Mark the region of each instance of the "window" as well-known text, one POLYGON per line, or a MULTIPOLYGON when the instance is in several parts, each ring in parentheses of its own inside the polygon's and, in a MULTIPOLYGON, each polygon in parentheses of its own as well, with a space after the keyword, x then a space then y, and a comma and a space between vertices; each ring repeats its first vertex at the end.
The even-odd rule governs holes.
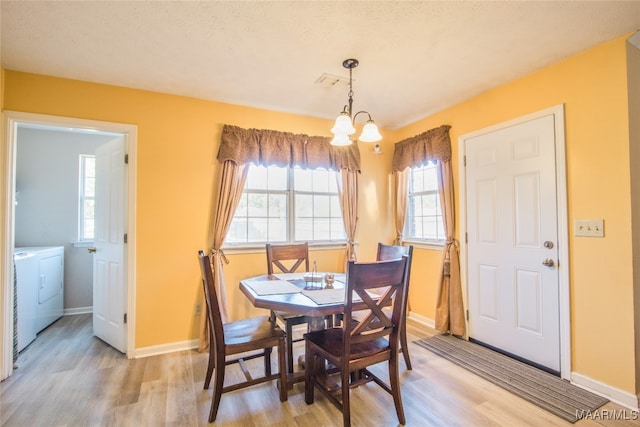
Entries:
POLYGON ((341 242, 347 240, 339 203, 335 172, 320 169, 312 170, 271 166, 267 167, 250 165, 244 190, 225 241, 226 245, 260 244, 270 242, 294 242, 298 241, 321 242, 341 242))
POLYGON ((405 235, 407 240, 423 241, 439 243, 444 242, 445 236, 438 190, 438 185, 436 165, 431 162, 423 166, 411 168, 409 184, 407 215, 405 226, 405 235))
POLYGON ((79 241, 92 241, 94 237, 95 201, 95 156, 91 155, 80 155, 79 180, 79 241))

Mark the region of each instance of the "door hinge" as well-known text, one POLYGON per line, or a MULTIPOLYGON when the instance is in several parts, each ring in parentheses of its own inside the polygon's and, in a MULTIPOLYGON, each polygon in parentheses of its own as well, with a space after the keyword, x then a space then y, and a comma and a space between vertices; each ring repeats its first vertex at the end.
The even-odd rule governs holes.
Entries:
POLYGON ((128 321, 127 317, 127 313, 124 313, 123 322, 125 324, 127 324, 127 319, 128 321))
POLYGON ((469 310, 466 310, 466 320, 469 321, 469 310))
POLYGON ((123 240, 125 244, 128 243, 128 235, 126 232, 123 237, 123 240))
POLYGON ((125 154, 124 157, 124 163, 127 164, 129 163, 129 158, 128 154, 125 154))
POLYGON ((467 159, 465 154, 463 157, 463 166, 465 166, 466 168, 467 163, 467 159))
POLYGON ((469 233, 465 232, 465 243, 468 243, 468 234, 469 233))

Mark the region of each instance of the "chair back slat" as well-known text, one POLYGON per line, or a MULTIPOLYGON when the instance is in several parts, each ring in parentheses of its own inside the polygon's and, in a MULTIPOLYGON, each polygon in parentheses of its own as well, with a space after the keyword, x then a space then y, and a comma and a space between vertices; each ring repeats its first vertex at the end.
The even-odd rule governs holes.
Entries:
MULTIPOLYGON (((397 336, 399 327, 404 311, 404 305, 399 303, 403 297, 404 288, 406 284, 405 277, 406 272, 407 256, 403 255, 400 259, 367 263, 357 263, 350 260, 347 267, 346 286, 346 297, 344 318, 343 337, 344 354, 349 354, 351 345, 377 339, 389 335, 389 344, 392 348, 397 350, 398 342, 397 336), (360 303, 359 299, 366 306, 364 319, 360 319, 358 323, 351 322, 354 303, 360 303), (390 316, 384 312, 382 308, 390 305, 394 306, 390 316), (370 296, 369 291, 379 290, 379 298, 375 299, 370 296)), ((358 311, 363 310, 359 306, 358 311)))
POLYGON ((297 244, 279 245, 266 244, 266 252, 267 258, 268 274, 274 274, 274 265, 283 273, 294 273, 304 263, 305 272, 309 270, 309 262, 308 243, 297 244), (282 261, 289 261, 293 263, 289 266, 285 265, 282 261))
POLYGON ((223 348, 225 344, 223 323, 222 321, 217 293, 215 289, 212 268, 209 256, 208 257, 201 249, 199 252, 199 260, 202 276, 205 299, 209 324, 209 328, 212 348, 223 348))
POLYGON ((400 259, 404 255, 408 255, 413 246, 405 246, 389 245, 381 243, 378 243, 376 260, 379 261, 389 260, 396 259, 400 259))

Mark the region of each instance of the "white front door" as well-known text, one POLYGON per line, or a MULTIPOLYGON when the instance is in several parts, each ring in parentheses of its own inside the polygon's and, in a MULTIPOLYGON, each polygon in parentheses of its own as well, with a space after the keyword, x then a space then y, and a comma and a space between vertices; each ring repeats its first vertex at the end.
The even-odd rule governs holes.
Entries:
POLYGON ((560 335, 558 253, 558 231, 554 115, 540 117, 465 140, 466 169, 467 267, 469 307, 469 334, 471 338, 554 371, 560 372, 560 335))
POLYGON ((99 147, 96 151, 95 223, 94 238, 95 252, 93 258, 93 325, 94 335, 121 352, 126 352, 126 328, 125 322, 126 292, 125 243, 124 239, 126 230, 125 181, 125 137, 121 136, 99 147))

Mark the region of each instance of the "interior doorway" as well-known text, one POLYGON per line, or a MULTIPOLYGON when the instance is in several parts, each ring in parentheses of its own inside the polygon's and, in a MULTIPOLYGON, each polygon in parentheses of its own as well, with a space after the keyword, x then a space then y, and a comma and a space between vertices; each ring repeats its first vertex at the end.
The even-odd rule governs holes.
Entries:
POLYGON ((135 338, 134 334, 135 328, 135 201, 137 127, 131 125, 15 112, 4 112, 5 136, 6 140, 3 156, 7 174, 3 177, 5 200, 3 219, 4 225, 3 256, 0 262, 2 277, 0 293, 3 310, 0 327, 3 349, 0 355, 2 362, 2 380, 12 374, 13 362, 13 251, 16 240, 16 219, 14 206, 16 202, 16 170, 18 130, 23 128, 38 129, 54 129, 65 132, 118 136, 126 141, 127 151, 127 165, 124 194, 126 199, 121 207, 123 220, 126 224, 127 238, 126 250, 124 254, 126 267, 122 275, 122 287, 124 294, 119 303, 123 306, 119 310, 127 315, 127 322, 124 326, 124 348, 119 348, 129 356, 133 353, 135 338))

